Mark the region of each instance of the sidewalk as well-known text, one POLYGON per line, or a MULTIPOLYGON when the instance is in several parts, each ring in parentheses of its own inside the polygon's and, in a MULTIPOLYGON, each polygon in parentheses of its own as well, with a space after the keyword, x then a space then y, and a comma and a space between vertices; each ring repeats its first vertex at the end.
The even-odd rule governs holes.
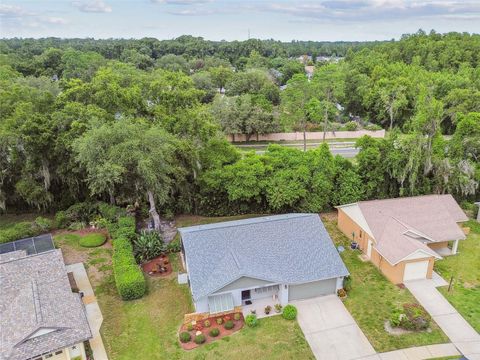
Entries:
POLYGON ((103 321, 103 317, 96 299, 83 263, 78 263, 70 265, 66 265, 67 272, 73 272, 76 283, 80 291, 84 293, 83 301, 85 305, 87 317, 92 333, 93 337, 90 341, 91 349, 92 347, 93 355, 95 360, 108 360, 107 354, 99 331, 103 321))
POLYGON ((359 359, 357 360, 422 360, 443 357, 461 355, 460 353, 452 343, 448 343, 444 344, 439 344, 408 348, 399 350, 382 353, 359 359))
POLYGON ((480 359, 480 335, 473 328, 444 297, 436 288, 438 286, 438 279, 426 279, 406 282, 405 285, 436 322, 457 348, 462 353, 470 360, 480 359))

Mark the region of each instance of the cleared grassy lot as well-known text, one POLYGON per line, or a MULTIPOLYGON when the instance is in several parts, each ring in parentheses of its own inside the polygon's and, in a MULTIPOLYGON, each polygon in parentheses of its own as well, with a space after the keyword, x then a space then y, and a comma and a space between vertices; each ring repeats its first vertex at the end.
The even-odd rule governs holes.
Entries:
POLYGON ((412 333, 400 335, 392 335, 385 331, 384 324, 389 318, 393 309, 405 303, 418 303, 411 293, 406 289, 401 289, 386 279, 374 265, 369 262, 363 262, 359 257, 360 251, 349 249, 350 241, 336 228, 336 214, 329 214, 322 217, 323 222, 336 245, 343 245, 346 250, 341 254, 342 258, 351 274, 352 282, 352 289, 344 303, 377 352, 389 351, 408 347, 449 342, 448 338, 433 320, 430 332, 412 333))
POLYGON ((452 276, 454 280, 452 289, 448 293, 448 287, 439 288, 439 290, 447 299, 474 328, 478 332, 480 332, 480 224, 473 220, 465 224, 472 229, 470 233, 465 241, 460 241, 457 255, 448 257, 435 263, 435 270, 445 279, 449 281, 452 276))

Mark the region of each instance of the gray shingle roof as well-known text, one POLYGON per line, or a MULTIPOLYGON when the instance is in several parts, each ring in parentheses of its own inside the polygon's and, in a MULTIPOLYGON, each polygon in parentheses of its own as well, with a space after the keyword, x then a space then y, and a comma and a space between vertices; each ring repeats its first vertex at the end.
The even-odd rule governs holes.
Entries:
POLYGON ((1 340, 0 359, 19 360, 29 358, 36 355, 61 349, 84 341, 92 337, 86 316, 85 310, 79 295, 71 291, 62 255, 60 250, 54 250, 35 255, 22 257, 18 252, 3 255, 0 262, 0 282, 1 286, 0 297, 1 340), (38 331, 43 329, 53 329, 54 331, 37 337, 29 338, 38 331))
POLYGON ((294 284, 349 275, 348 271, 342 261, 331 239, 318 215, 314 214, 287 214, 188 227, 178 229, 181 235, 188 267, 191 290, 195 300, 210 294, 237 279, 244 276, 280 283, 294 284))

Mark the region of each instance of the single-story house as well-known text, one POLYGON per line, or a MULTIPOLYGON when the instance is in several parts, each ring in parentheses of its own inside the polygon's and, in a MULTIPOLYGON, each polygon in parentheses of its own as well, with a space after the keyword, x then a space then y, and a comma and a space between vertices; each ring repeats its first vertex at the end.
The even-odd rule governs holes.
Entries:
POLYGON ((188 276, 189 284, 197 313, 217 313, 231 310, 238 306, 250 305, 261 299, 270 298, 283 305, 291 301, 336 293, 343 285, 343 278, 349 274, 319 216, 315 214, 286 214, 180 228, 184 261, 188 276))
POLYGON ((433 269, 434 261, 448 255, 456 254, 459 241, 466 239, 459 223, 469 220, 465 214, 451 195, 428 195, 423 196, 367 201, 338 206, 338 227, 346 236, 357 243, 367 258, 380 269, 387 278, 396 284, 409 280, 431 278, 433 269))
POLYGON ((61 251, 56 249, 28 256, 26 250, 21 250, 0 254, 0 282, 1 286, 0 297, 1 339, 0 359, 11 360, 86 360, 84 342, 93 337, 87 320, 85 308, 79 294, 72 292, 61 251))

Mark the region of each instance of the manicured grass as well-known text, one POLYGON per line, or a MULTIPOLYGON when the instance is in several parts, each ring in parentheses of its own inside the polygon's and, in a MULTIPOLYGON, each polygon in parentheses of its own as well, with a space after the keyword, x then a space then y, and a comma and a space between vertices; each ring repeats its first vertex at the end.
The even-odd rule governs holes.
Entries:
POLYGON ((106 236, 104 234, 100 233, 92 233, 81 237, 79 242, 80 246, 85 247, 96 247, 100 246, 104 244, 106 240, 106 236))
POLYGON ((386 279, 374 265, 369 262, 364 262, 359 258, 360 252, 356 250, 350 250, 350 242, 338 229, 332 216, 321 218, 336 245, 343 245, 345 249, 341 256, 351 274, 352 282, 352 289, 344 303, 377 352, 382 352, 415 346, 449 342, 448 338, 432 320, 431 332, 423 332, 400 335, 391 335, 383 329, 385 321, 389 319, 392 310, 406 303, 418 303, 411 293, 406 289, 401 289, 386 279))
POLYGON ((62 244, 66 244, 73 247, 79 247, 79 244, 81 236, 77 234, 71 233, 60 233, 62 234, 55 235, 54 238, 55 243, 57 246, 61 246, 62 244))
POLYGON ((472 229, 466 240, 460 241, 457 254, 435 262, 435 271, 448 281, 453 277, 453 285, 451 291, 448 293, 448 287, 439 288, 439 290, 447 299, 474 328, 478 332, 480 332, 480 225, 472 220, 465 224, 472 229))
POLYGON ((106 241, 106 236, 101 233, 94 233, 88 234, 83 236, 78 234, 72 233, 61 233, 54 236, 54 240, 59 247, 62 244, 66 244, 72 247, 77 248, 80 246, 90 248, 97 247, 103 245, 106 241))

